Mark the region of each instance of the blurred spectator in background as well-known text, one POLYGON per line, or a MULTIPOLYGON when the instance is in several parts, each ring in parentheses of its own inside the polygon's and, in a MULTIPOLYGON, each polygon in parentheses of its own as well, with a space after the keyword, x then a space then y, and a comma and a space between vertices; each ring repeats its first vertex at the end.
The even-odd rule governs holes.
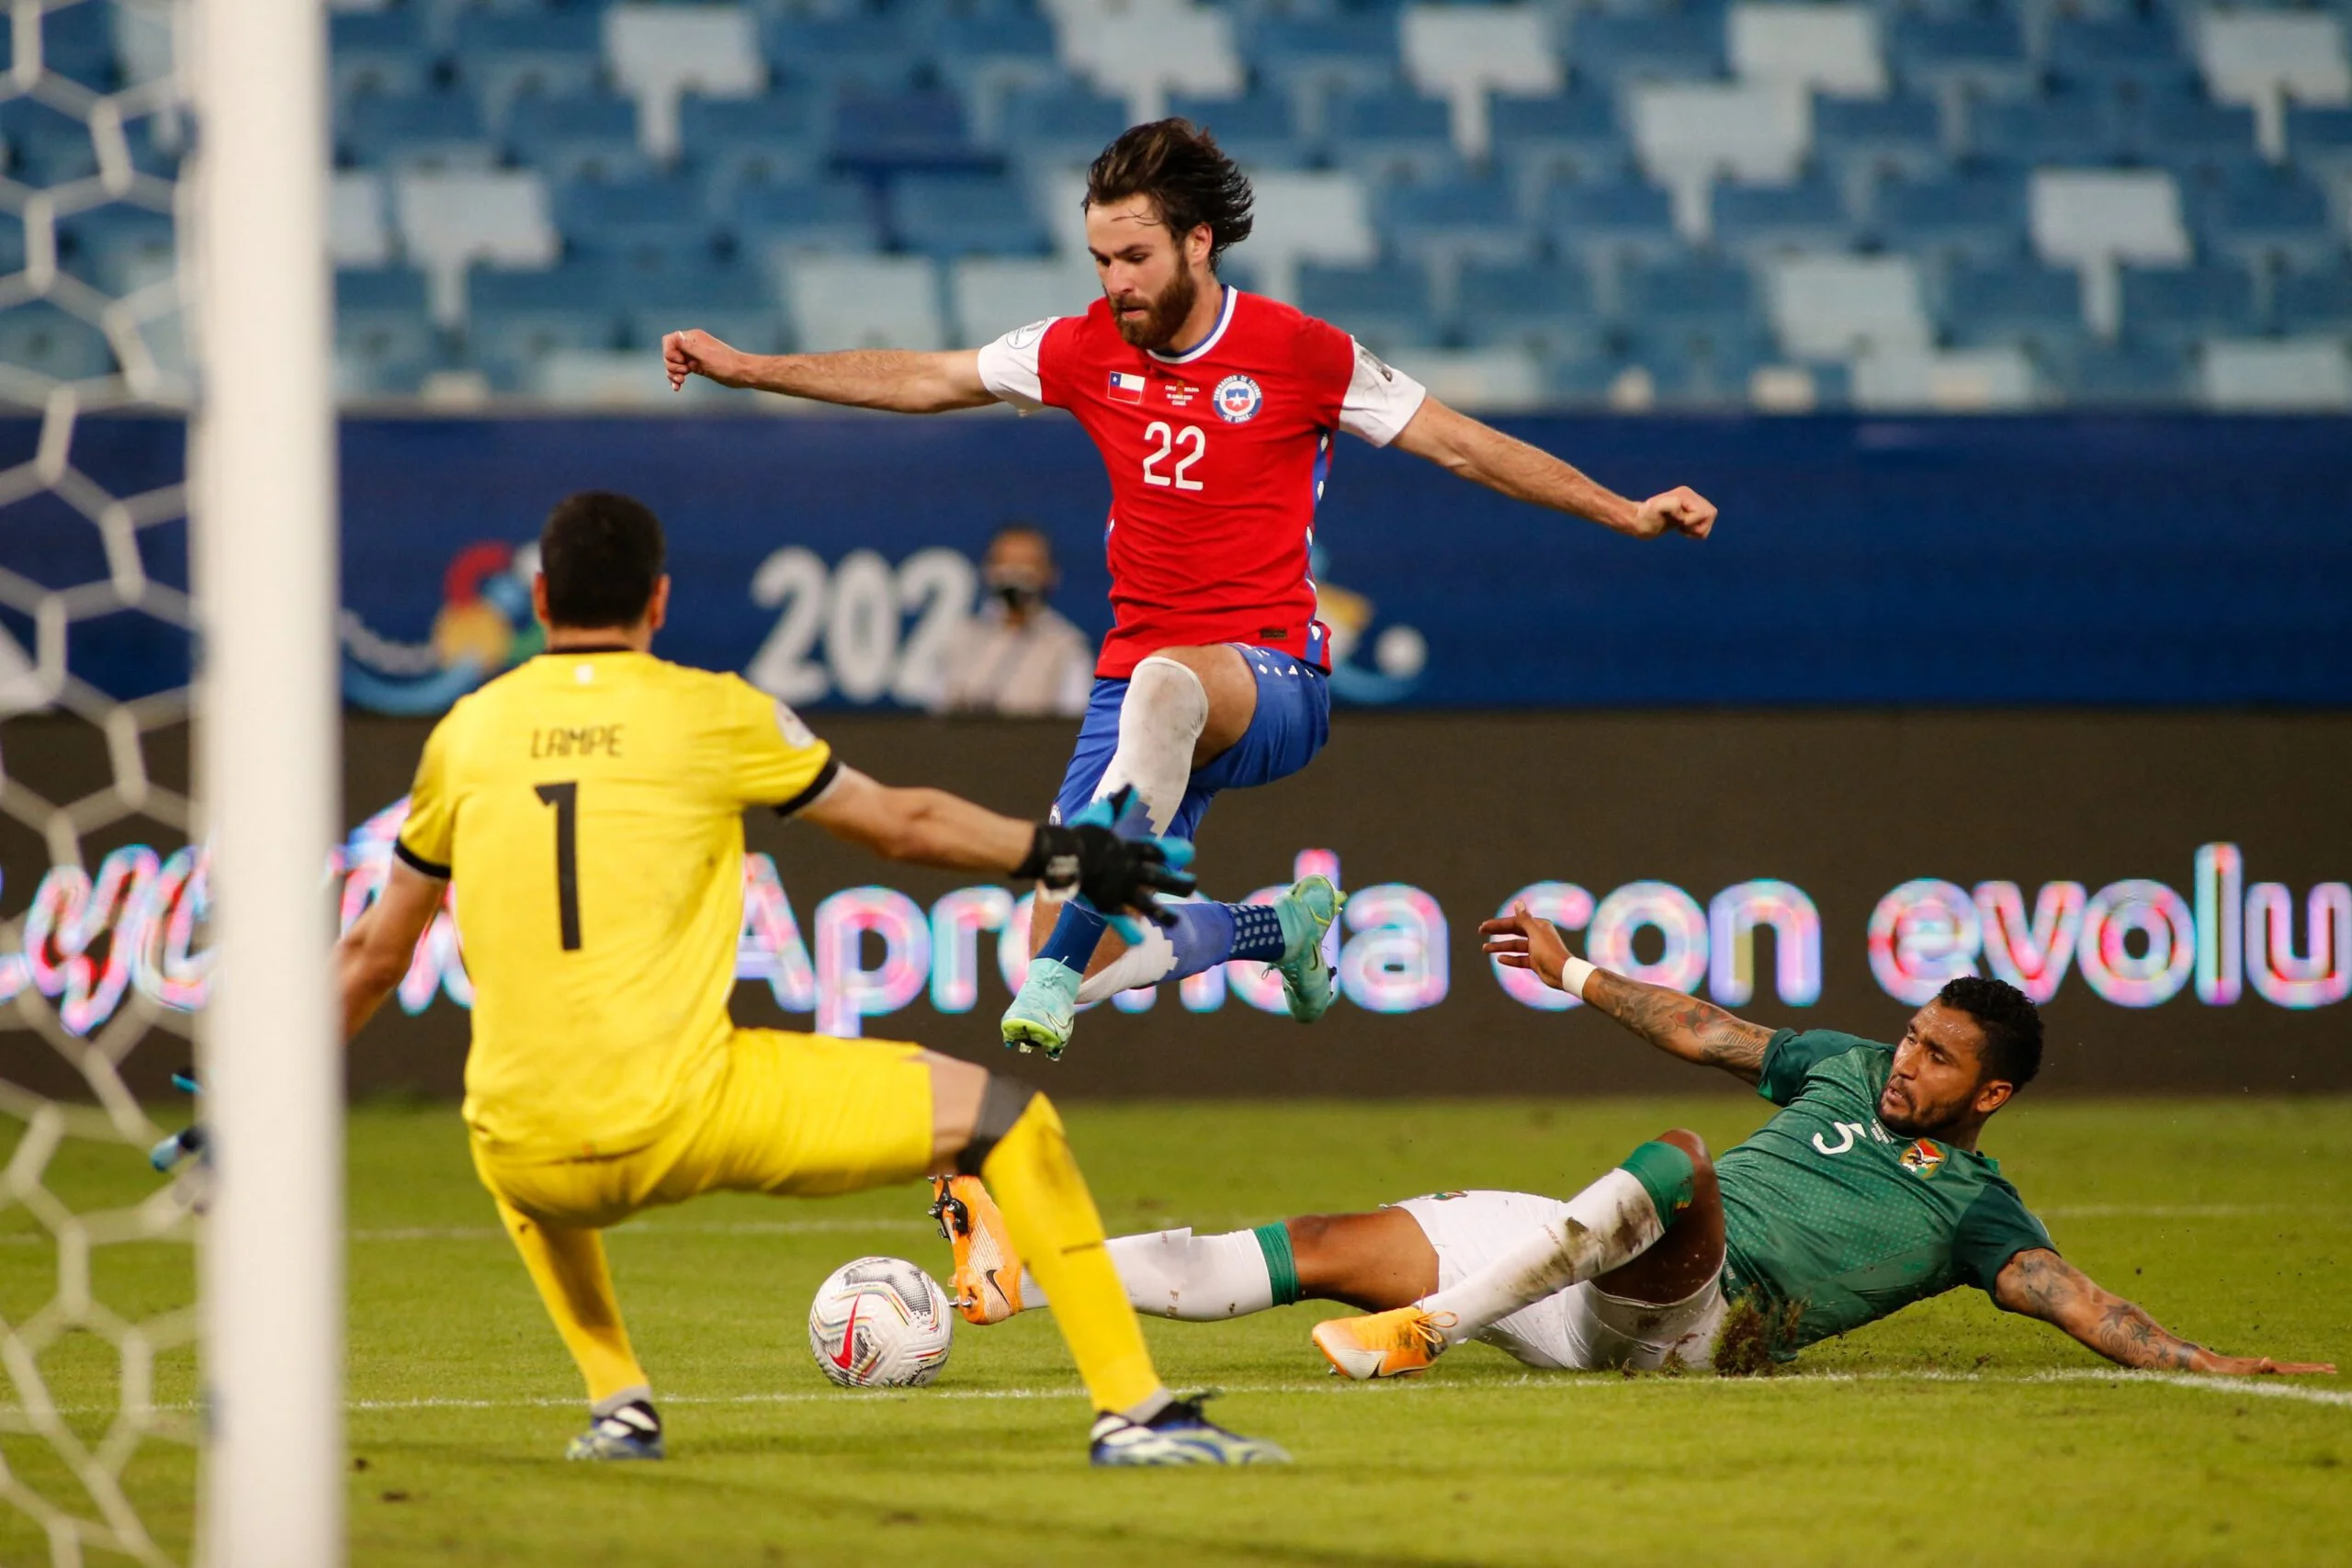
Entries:
POLYGON ((1034 525, 1016 522, 1002 526, 989 541, 982 565, 985 603, 956 631, 944 650, 934 712, 1031 716, 1077 717, 1085 713, 1093 675, 1093 649, 1082 631, 1047 604, 1059 578, 1048 536, 1034 525))

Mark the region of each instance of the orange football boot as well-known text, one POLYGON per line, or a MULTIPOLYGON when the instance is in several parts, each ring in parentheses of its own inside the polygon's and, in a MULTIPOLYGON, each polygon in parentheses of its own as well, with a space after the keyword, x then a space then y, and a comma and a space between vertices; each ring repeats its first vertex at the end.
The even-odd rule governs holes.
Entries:
POLYGON ((934 1201, 929 1210, 953 1250, 954 1270, 951 1285, 956 1307, 968 1323, 983 1325, 1000 1322, 1023 1310, 1021 1290, 1023 1263, 1001 1213, 978 1176, 933 1177, 934 1201))
POLYGON ((1433 1314, 1416 1305, 1356 1317, 1326 1321, 1311 1331, 1314 1341, 1338 1373, 1357 1380, 1412 1375, 1424 1371, 1449 1347, 1442 1329, 1451 1325, 1450 1314, 1433 1314))

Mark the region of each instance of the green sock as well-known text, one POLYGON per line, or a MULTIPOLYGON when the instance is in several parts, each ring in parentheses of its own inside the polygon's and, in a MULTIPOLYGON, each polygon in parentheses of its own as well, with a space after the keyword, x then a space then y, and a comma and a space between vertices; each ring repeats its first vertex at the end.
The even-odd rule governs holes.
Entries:
POLYGON ((1301 1299, 1296 1267, 1285 1224, 1279 1222, 1255 1227, 1252 1233, 1260 1245, 1268 1269, 1273 1305, 1294 1304, 1301 1299))
POLYGON ((1650 1197, 1661 1226, 1670 1227, 1680 1212, 1690 1206, 1694 1198, 1695 1168, 1689 1155, 1673 1144, 1653 1140, 1636 1147, 1620 1166, 1637 1179, 1650 1197))

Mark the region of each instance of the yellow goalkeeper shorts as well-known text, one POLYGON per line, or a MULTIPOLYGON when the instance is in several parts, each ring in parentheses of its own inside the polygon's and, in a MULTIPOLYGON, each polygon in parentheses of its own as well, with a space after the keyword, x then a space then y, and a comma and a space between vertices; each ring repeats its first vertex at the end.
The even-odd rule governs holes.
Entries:
POLYGON ((520 1159, 472 1140, 476 1169, 492 1192, 546 1224, 603 1229, 643 1210, 722 1190, 806 1196, 838 1194, 913 1179, 930 1173, 933 1111, 930 1074, 915 1044, 739 1028, 726 1044, 723 1065, 706 1096, 647 1146, 621 1155, 555 1159, 520 1159))

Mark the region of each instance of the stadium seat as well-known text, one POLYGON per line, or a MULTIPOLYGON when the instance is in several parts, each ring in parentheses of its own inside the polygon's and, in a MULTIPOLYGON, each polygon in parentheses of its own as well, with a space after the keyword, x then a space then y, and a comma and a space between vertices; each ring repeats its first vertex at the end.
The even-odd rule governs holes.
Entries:
POLYGON ((1558 92, 1565 81, 1548 13, 1532 6, 1474 6, 1417 5, 1407 7, 1400 17, 1401 52, 1408 77, 1421 93, 1446 99, 1451 107, 1453 144, 1465 159, 1484 160, 1492 146, 1487 98, 1490 93, 1540 94, 1558 92))
POLYGON ((1534 352, 1521 347, 1498 345, 1470 349, 1414 349, 1407 355, 1407 368, 1436 398, 1452 407, 1493 414, 1529 411, 1542 407, 1547 399, 1544 365, 1534 352))
MULTIPOLYGON (((763 43, 768 62, 776 78, 828 91, 853 88, 881 96, 898 92, 915 85, 924 53, 915 33, 894 16, 867 13, 802 15, 786 12, 774 17, 763 28, 763 43)), ((1052 49, 1048 31, 1045 47, 1052 49)))
POLYGON ((650 355, 665 333, 693 325, 710 331, 737 348, 758 353, 775 352, 784 346, 782 317, 774 274, 766 268, 740 262, 698 262, 653 267, 630 277, 622 299, 621 324, 627 345, 650 355))
POLYGON ((2341 260, 2345 244, 2332 226, 2326 195, 2314 184, 2293 170, 2258 166, 2197 192, 2191 205, 2200 250, 2259 267, 2279 265, 2319 270, 2341 260))
POLYGON ((1905 345, 1862 352, 1852 360, 1851 403, 1856 409, 1867 412, 1990 412, 2029 409, 2039 400, 2034 366, 2022 349, 1998 346, 1948 350, 1905 345))
POLYGON ((741 186, 792 184, 816 176, 825 160, 815 111, 806 94, 778 86, 754 98, 707 98, 691 92, 680 100, 682 153, 698 173, 714 210, 725 210, 741 186))
POLYGON ((430 323, 427 278, 414 269, 384 267, 367 269, 339 269, 336 274, 334 338, 338 394, 356 398, 413 395, 437 357, 438 341, 430 323))
POLYGON ((1630 143, 1611 100, 1597 90, 1573 82, 1560 93, 1542 96, 1492 96, 1488 110, 1495 160, 1513 184, 1523 207, 1531 210, 1544 186, 1562 179, 1589 181, 1621 177, 1630 166, 1630 143))
POLYGON ((2311 412, 2352 410, 2352 357, 2343 336, 2247 341, 2217 340, 2205 344, 2199 361, 2199 389, 2207 406, 2227 411, 2311 412))
POLYGON ((1766 84, 1653 85, 1634 88, 1631 107, 1636 152, 1648 175, 1673 190, 1677 227, 1688 240, 1704 240, 1711 213, 1707 190, 1718 176, 1760 183, 1785 183, 1796 178, 1810 142, 1810 97, 1800 89, 1766 84))
POLYGON ((1029 204, 1024 187, 1015 180, 992 174, 902 174, 890 182, 888 205, 889 229, 898 247, 946 259, 970 254, 1040 254, 1051 247, 1029 204))
POLYGON ((1400 89, 1376 94, 1348 93, 1334 97, 1326 105, 1326 151, 1338 166, 1352 171, 1373 184, 1442 180, 1457 176, 1461 162, 1453 139, 1452 112, 1445 101, 1400 89))
MULTIPOLYGON (((678 406, 655 359, 642 351, 558 347, 521 367, 510 390, 553 408, 613 412, 678 406)), ((690 380, 679 395, 698 400, 714 400, 725 395, 699 378, 690 380)))
POLYGON ((2143 94, 2125 117, 2127 146, 2135 162, 2170 170, 2186 178, 2215 179, 2240 175, 2262 165, 2253 111, 2248 107, 2211 104, 2194 92, 2143 94))
POLYGON ((639 102, 641 143, 651 157, 665 161, 676 156, 680 144, 678 107, 682 95, 690 89, 713 96, 754 95, 763 89, 766 79, 752 12, 730 6, 617 4, 602 12, 605 57, 615 82, 639 102))
POLYGON ((810 255, 789 262, 784 269, 784 294, 793 345, 805 353, 863 347, 890 347, 933 352, 947 345, 933 264, 927 258, 910 256, 841 258, 810 255))
POLYGON ((468 12, 458 18, 451 52, 461 81, 472 94, 493 134, 505 131, 512 107, 522 98, 563 99, 596 92, 605 71, 599 19, 593 9, 512 14, 468 12))
POLYGON ((1640 371, 1649 405, 1675 409, 1736 407, 1747 402, 1757 369, 1781 362, 1782 357, 1769 335, 1755 328, 1723 328, 1698 322, 1658 322, 1634 332, 1627 339, 1623 357, 1640 371))
POLYGON ((2113 162, 2125 152, 2122 111, 2112 98, 2083 90, 2029 99, 1987 101, 1971 105, 1968 119, 1968 145, 1979 158, 2018 164, 2086 164, 2113 162))
POLYGON ((2030 229, 2036 252, 2044 261, 2078 265, 2084 272, 2086 318, 2095 333, 2113 335, 2121 312, 2114 267, 2122 263, 2175 266, 2188 263, 2190 252, 2177 184, 2167 172, 2044 169, 2034 172, 2029 186, 2030 229))
POLYGON ((535 173, 518 171, 413 172, 399 175, 394 181, 394 208, 407 259, 428 271, 435 320, 452 326, 464 315, 466 267, 478 261, 503 267, 544 268, 555 260, 559 247, 545 185, 535 173))
POLYGON ((1917 180, 1941 172, 1951 161, 1943 138, 1941 117, 1935 104, 1924 97, 1909 96, 1866 98, 1815 96, 1812 107, 1812 135, 1815 159, 1837 178, 1851 211, 1864 211, 1874 186, 1893 175, 1917 180))
POLYGON ((1843 194, 1837 185, 1817 174, 1794 183, 1755 185, 1740 183, 1720 183, 1713 188, 1711 231, 1713 243, 1724 250, 1754 257, 1788 251, 1842 251, 1854 240, 1858 227, 1849 216, 1843 194))
POLYGON ((2352 339, 2352 269, 2336 266, 2316 274, 2287 274, 2274 280, 2274 310, 2278 331, 2287 335, 2326 333, 2352 339))
POLYGON ((1010 94, 1003 107, 1000 143, 1011 157, 1034 170, 1086 164, 1130 124, 1124 101, 1076 84, 1058 84, 1032 89, 1017 89, 1010 94))
POLYGON ((376 171, 342 171, 334 175, 330 188, 328 228, 330 258, 340 267, 378 268, 389 264, 394 249, 386 210, 385 191, 381 176, 376 171))
POLYGON ((648 175, 609 182, 586 181, 555 188, 553 209, 556 225, 571 255, 681 259, 710 255, 716 247, 721 227, 705 206, 702 186, 686 173, 648 175))
POLYGON ((1248 168, 1300 168, 1309 162, 1310 146, 1301 134, 1296 113, 1287 96, 1277 89, 1264 89, 1240 96, 1215 96, 1178 94, 1170 96, 1167 112, 1207 128, 1226 152, 1248 168))
POLYGON ((1044 17, 1028 10, 1010 10, 989 15, 949 16, 939 19, 931 39, 931 60, 944 81, 955 89, 967 104, 975 138, 991 145, 1001 136, 1003 107, 1012 92, 1047 85, 1060 76, 1052 26, 1044 17))
POLYGON ((2186 345, 2204 337, 2251 335, 2258 327, 2254 278, 2245 269, 2214 263, 2192 267, 2163 268, 2123 267, 2120 274, 2122 332, 2136 338, 2186 345))
POLYGON ((1080 314, 1101 292, 1091 263, 1058 258, 965 256, 956 260, 948 270, 953 342, 958 346, 978 346, 1019 326, 1043 319, 1080 314))
POLYGON ((1063 63, 1091 80, 1100 91, 1125 98, 1132 121, 1142 122, 1163 117, 1171 92, 1226 96, 1242 93, 1249 82, 1236 46, 1231 17, 1205 7, 1175 9, 1140 7, 1126 11, 1067 12, 1057 20, 1063 63))
POLYGON ((1962 347, 2011 344, 2027 347, 2047 362, 2072 353, 2086 333, 2082 276, 2072 269, 2043 267, 2020 261, 2009 265, 1955 265, 1945 276, 1941 290, 1940 320, 1946 338, 1962 347))
POLYGON ((892 94, 878 94, 845 88, 835 100, 829 141, 831 157, 835 164, 886 170, 907 168, 973 169, 991 163, 970 141, 962 104, 950 91, 922 88, 892 94))
POLYGON ((173 277, 175 266, 175 223, 170 214, 117 202, 57 219, 58 263, 64 271, 112 297, 119 297, 173 277))
POLYGON ((1589 266, 1611 270, 1624 257, 1670 257, 1684 248, 1675 228, 1671 199, 1667 190, 1631 176, 1614 181, 1591 185, 1557 183, 1543 192, 1537 220, 1552 247, 1562 254, 1582 258, 1589 266))
POLYGON ((1625 267, 1620 277, 1615 318, 1633 328, 1671 323, 1683 330, 1702 329, 1720 337, 1752 335, 1764 328, 1755 279, 1748 268, 1719 257, 1688 254, 1668 260, 1638 261, 1625 267))
POLYGON ((1728 12, 1728 53, 1733 71, 1744 80, 1778 82, 1827 93, 1860 97, 1884 96, 1889 85, 1876 14, 1861 4, 1734 4, 1728 12))
POLYGON ((1767 271, 1772 323, 1783 350, 1799 358, 1840 358, 1861 348, 1925 347, 1932 341, 1917 270, 1910 258, 1896 256, 1792 256, 1778 259, 1767 271))
POLYGON ((467 358, 503 388, 527 381, 532 365, 559 349, 602 349, 620 347, 621 309, 627 295, 624 276, 601 261, 570 261, 552 267, 525 270, 475 266, 466 277, 468 306, 463 335, 467 358))
POLYGON ((1252 272, 1260 291, 1283 300, 1295 300, 1297 265, 1310 261, 1354 267, 1373 262, 1379 251, 1363 185, 1351 175, 1337 172, 1271 172, 1254 180, 1253 235, 1232 254, 1252 272))
POLYGON ((1394 16, 1375 9, 1313 17, 1268 15, 1256 21, 1249 39, 1250 60, 1259 77, 1288 94, 1301 113, 1301 130, 1312 139, 1323 136, 1329 129, 1325 107, 1338 95, 1378 95, 1395 88, 1402 80, 1397 28, 1394 16))
POLYGON ((2286 113, 2286 133, 2290 155, 2294 163, 2308 173, 2339 181, 2352 175, 2352 107, 2305 107, 2292 105, 2286 113))
POLYGON ((39 403, 42 395, 27 383, 34 377, 48 381, 76 381, 108 375, 115 363, 105 334, 95 325, 63 310, 49 299, 35 299, 0 310, 0 388, 7 389, 10 401, 39 403))
POLYGON ((1687 11, 1663 11, 1634 15, 1585 12, 1577 14, 1566 51, 1568 63, 1578 74, 1589 79, 1615 81, 1622 88, 1650 81, 1695 81, 1723 76, 1726 69, 1725 27, 1723 11, 1701 6, 1687 11))
POLYGON ((2052 23, 2046 46, 2046 65, 2054 85, 2106 91, 2123 85, 2143 92, 2185 86, 2193 83, 2194 72, 2188 57, 2168 21, 2156 15, 2128 14, 2106 18, 2057 17, 2052 23))
POLYGON ((1473 346, 1518 346, 1534 350, 1547 361, 1589 356, 1600 351, 1604 337, 1590 282, 1582 268, 1558 262, 1500 265, 1473 262, 1463 268, 1456 283, 1455 325, 1463 341, 1473 346))
POLYGON ((2023 259, 2027 243, 2027 184, 2021 173, 2005 166, 1974 166, 1930 179, 1891 181, 1877 187, 1871 228, 1886 247, 1934 258, 1962 258, 1982 264, 2023 259))
POLYGON ((2197 52, 2210 95, 2218 101, 2250 106, 2256 112, 2258 139, 2265 155, 2276 162, 2286 152, 2285 111, 2290 101, 2309 107, 2352 104, 2352 60, 2347 59, 2345 19, 2320 14, 2278 10, 2223 10, 2208 8, 2198 13, 2197 52))
POLYGON ((1348 331, 1384 357, 1396 358, 1402 350, 1437 345, 1442 336, 1432 301, 1429 279, 1423 269, 1407 262, 1384 262, 1363 266, 1338 266, 1308 262, 1297 269, 1297 308, 1348 331))
POLYGON ((411 169, 485 170, 495 167, 498 152, 474 100, 459 92, 437 91, 409 97, 358 96, 340 107, 336 141, 340 160, 347 164, 378 167, 396 172, 411 169))
POLYGON ((515 164, 534 169, 553 186, 582 180, 611 181, 640 176, 650 169, 639 141, 637 107, 626 99, 602 95, 551 98, 527 95, 517 98, 508 108, 503 145, 515 164))
POLYGON ((1438 310, 1443 314, 1451 311, 1455 279, 1464 265, 1473 261, 1501 265, 1532 260, 1536 237, 1521 217, 1515 193, 1503 180, 1491 176, 1392 188, 1378 206, 1382 229, 1393 252, 1427 268, 1435 284, 1438 310))
POLYGON ((402 8, 374 11, 334 10, 329 16, 330 84, 334 101, 362 95, 411 96, 423 92, 431 82, 434 62, 418 14, 402 8))
POLYGON ((1888 44, 1896 79, 1952 107, 1967 97, 2007 98, 2030 95, 2037 87, 2037 76, 2018 21, 2007 14, 1973 13, 1948 17, 1909 14, 1896 17, 1888 44))
POLYGON ((739 252, 772 265, 789 255, 820 253, 854 255, 879 249, 881 239, 868 190, 855 181, 837 180, 771 186, 746 185, 736 189, 729 215, 739 252))
POLYGON ((2173 344, 2132 340, 2112 343, 2088 338, 2050 363, 2069 404, 2085 408, 2150 408, 2180 402, 2188 388, 2188 359, 2185 351, 2173 344))

